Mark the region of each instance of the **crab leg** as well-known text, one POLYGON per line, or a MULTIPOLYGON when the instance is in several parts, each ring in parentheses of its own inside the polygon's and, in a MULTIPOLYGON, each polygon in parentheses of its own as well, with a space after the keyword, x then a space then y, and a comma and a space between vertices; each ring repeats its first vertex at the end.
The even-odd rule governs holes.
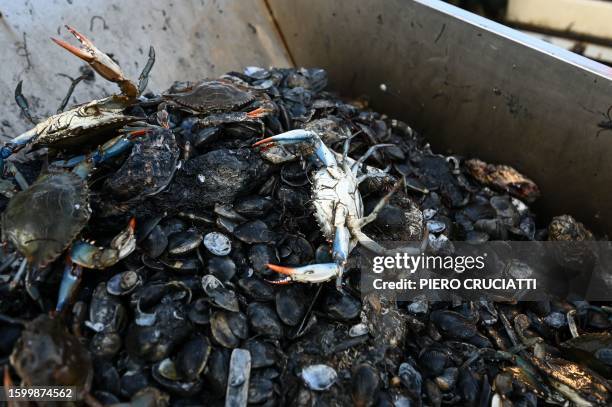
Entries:
POLYGON ((352 229, 351 232, 353 236, 357 239, 359 243, 369 250, 379 255, 383 255, 387 256, 394 255, 397 253, 406 253, 409 255, 418 255, 422 253, 426 250, 428 242, 428 231, 425 229, 424 237, 419 247, 412 246, 408 246, 390 249, 385 248, 364 233, 359 229, 352 229))
POLYGON ((67 256, 63 275, 60 286, 56 308, 56 312, 60 313, 73 296, 80 283, 82 274, 82 266, 73 264, 69 256, 67 256))
POLYGON ((300 129, 296 130, 293 130, 260 140, 252 145, 256 147, 260 146, 264 148, 270 146, 296 144, 305 144, 314 147, 314 153, 321 162, 327 167, 333 167, 337 166, 337 162, 334 153, 331 152, 316 133, 307 130, 300 129))
POLYGON ((81 47, 76 47, 62 40, 50 38, 57 44, 79 58, 86 62, 101 76, 105 79, 112 82, 117 83, 121 90, 123 95, 129 98, 136 98, 139 93, 138 87, 131 81, 125 78, 121 69, 108 55, 102 52, 86 37, 70 26, 66 25, 66 29, 81 43, 81 47))
POLYGON ((22 92, 22 87, 23 81, 20 81, 16 86, 14 94, 15 100, 17 104, 20 108, 25 117, 33 124, 36 125, 38 121, 32 114, 29 107, 29 104, 22 92))
POLYGON ((149 49, 148 59, 146 64, 141 73, 139 77, 138 90, 138 94, 141 94, 146 88, 148 84, 149 75, 152 69, 155 62, 155 50, 151 45, 149 49))
POLYGON ((43 310, 44 308, 44 304, 40 293, 37 286, 33 280, 33 275, 37 270, 35 269, 25 274, 25 287, 26 291, 32 300, 36 301, 43 310))
POLYGON ((362 218, 357 220, 357 224, 356 227, 360 229, 366 225, 374 221, 380 212, 387 204, 395 192, 404 184, 403 178, 396 182, 395 184, 389 193, 388 193, 382 198, 379 201, 371 212, 371 213, 366 216, 362 218))
POLYGON ((370 214, 349 224, 350 233, 365 247, 374 252, 381 255, 388 255, 400 252, 416 255, 422 253, 426 249, 428 241, 428 232, 425 227, 424 238, 420 247, 408 247, 393 249, 386 249, 372 239, 360 230, 361 228, 373 221, 374 221, 380 212, 389 201, 392 196, 404 183, 403 179, 402 179, 396 183, 390 192, 385 195, 376 205, 370 214))
POLYGON ((96 165, 120 155, 133 146, 135 138, 147 135, 152 128, 148 127, 142 127, 129 131, 127 135, 119 136, 103 144, 92 156, 93 161, 96 165))
POLYGON ((81 81, 86 79, 90 77, 93 78, 93 73, 89 69, 87 73, 83 74, 76 78, 72 78, 67 75, 65 75, 69 80, 70 78, 71 83, 66 94, 62 100, 62 101, 56 112, 58 114, 63 112, 67 105, 76 87, 81 81))
POLYGON ((300 267, 287 267, 270 264, 267 264, 267 268, 287 276, 286 278, 279 280, 270 282, 277 284, 285 284, 293 281, 309 283, 318 283, 328 281, 336 276, 336 288, 341 291, 342 285, 342 277, 349 252, 350 240, 351 238, 348 229, 345 224, 346 220, 346 209, 340 205, 335 214, 335 233, 332 248, 332 253, 333 263, 325 263, 313 264, 300 267))
POLYGON ((0 147, 0 175, 4 173, 4 161, 8 158, 13 154, 17 152, 27 145, 30 141, 34 139, 38 133, 38 129, 39 128, 35 127, 8 141, 4 146, 0 147))
POLYGON ((10 291, 14 290, 21 281, 23 277, 25 274, 27 266, 27 259, 24 258, 21 262, 19 268, 17 272, 9 284, 9 291, 10 291))
POLYGON ((25 178, 18 169, 13 162, 7 162, 6 165, 7 172, 12 174, 14 178, 21 190, 25 190, 27 189, 29 185, 26 179, 25 178))
POLYGON ((73 244, 70 255, 71 261, 85 268, 104 269, 112 266, 122 259, 126 257, 134 251, 136 246, 136 239, 135 234, 136 220, 132 218, 125 229, 120 232, 111 242, 110 247, 105 248, 97 246, 92 243, 82 240, 73 244))
POLYGON ((79 155, 63 161, 55 161, 53 165, 65 168, 74 168, 74 171, 82 177, 86 177, 93 168, 98 164, 113 158, 127 151, 133 144, 136 137, 148 134, 151 128, 146 127, 131 131, 126 135, 115 137, 104 144, 91 154, 87 155, 79 155))
POLYGON ((352 171, 356 174, 362 164, 379 149, 382 148, 391 147, 396 146, 393 144, 378 144, 371 146, 352 166, 352 171))
MULTIPOLYGON (((198 120, 197 123, 198 128, 202 128, 212 126, 217 126, 229 123, 236 123, 246 121, 253 121, 261 123, 262 127, 262 133, 264 130, 264 124, 258 120, 274 110, 268 107, 259 107, 249 112, 229 112, 210 115, 198 120)), ((158 122, 164 126, 167 126, 167 117, 166 106, 162 106, 163 103, 159 105, 157 115, 158 122)))

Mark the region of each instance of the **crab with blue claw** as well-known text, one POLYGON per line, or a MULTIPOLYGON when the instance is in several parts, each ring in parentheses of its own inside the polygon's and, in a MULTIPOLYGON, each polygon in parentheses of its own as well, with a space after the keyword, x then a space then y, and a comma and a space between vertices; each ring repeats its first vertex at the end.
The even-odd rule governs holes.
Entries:
POLYGON ((375 171, 361 172, 361 165, 378 149, 392 146, 388 144, 373 145, 357 162, 348 157, 350 138, 345 141, 343 156, 336 154, 325 145, 317 133, 301 129, 290 131, 258 141, 253 146, 265 149, 278 145, 294 145, 297 149, 297 155, 315 157, 321 167, 312 175, 312 199, 315 217, 325 238, 332 243, 332 263, 311 264, 299 267, 288 267, 271 264, 266 265, 270 269, 286 276, 282 279, 271 282, 278 284, 285 284, 292 281, 308 283, 320 283, 336 278, 336 287, 340 290, 342 286, 342 277, 349 254, 359 243, 371 251, 381 255, 388 255, 400 252, 417 255, 424 251, 428 241, 426 232, 420 247, 406 247, 394 249, 386 249, 361 231, 363 227, 374 220, 392 196, 402 185, 401 181, 397 182, 390 192, 380 200, 370 214, 365 215, 361 196, 358 186, 369 177, 380 175, 375 171))
POLYGON ((27 290, 33 298, 38 299, 37 291, 32 282, 38 278, 43 270, 69 248, 57 305, 57 311, 61 311, 72 296, 78 285, 83 268, 103 269, 112 266, 135 250, 135 223, 133 219, 111 242, 109 247, 100 247, 91 242, 78 238, 90 219, 88 176, 97 165, 125 152, 132 146, 134 138, 149 133, 145 128, 116 137, 103 145, 96 151, 71 163, 74 167, 71 171, 57 170, 41 176, 25 190, 19 192, 11 199, 2 215, 2 240, 11 242, 25 259, 13 282, 13 287, 18 283, 28 264, 30 268, 25 277, 27 290))
MULTIPOLYGON (((54 149, 67 149, 74 148, 81 149, 87 146, 95 146, 105 141, 100 139, 115 130, 142 119, 124 114, 124 110, 134 103, 147 86, 149 73, 155 61, 155 55, 152 46, 149 52, 149 59, 140 76, 138 85, 125 78, 120 68, 109 56, 97 49, 90 40, 70 26, 66 26, 69 32, 77 38, 83 47, 76 47, 61 40, 51 39, 57 44, 89 64, 97 73, 105 79, 115 83, 119 86, 121 93, 79 105, 71 109, 51 116, 37 124, 33 128, 9 141, 0 148, 0 172, 2 174, 5 160, 28 145, 33 149, 46 147, 54 149)), ((16 99, 18 104, 28 118, 33 121, 26 100, 21 93, 21 81, 16 90, 16 99)))

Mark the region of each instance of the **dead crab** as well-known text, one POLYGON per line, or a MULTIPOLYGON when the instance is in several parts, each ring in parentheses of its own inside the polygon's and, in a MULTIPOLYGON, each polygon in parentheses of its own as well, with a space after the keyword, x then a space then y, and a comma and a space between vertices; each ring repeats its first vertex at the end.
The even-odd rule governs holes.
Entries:
POLYGON ((26 274, 26 286, 33 297, 38 297, 30 281, 37 277, 36 273, 58 258, 67 248, 71 247, 61 285, 57 306, 60 311, 71 296, 79 282, 81 267, 101 269, 109 267, 131 253, 135 248, 135 221, 131 221, 128 226, 115 237, 108 248, 99 247, 85 240, 74 241, 88 222, 90 217, 88 176, 97 164, 123 153, 132 145, 132 138, 144 134, 147 130, 140 130, 124 136, 119 136, 106 143, 98 151, 87 156, 70 171, 55 171, 41 176, 28 188, 19 192, 11 199, 2 215, 2 240, 11 242, 25 258, 24 264, 15 279, 15 283, 19 281, 20 276, 25 270, 25 263, 29 264, 34 275, 26 274))
MULTIPOLYGON (((45 147, 60 149, 97 145, 101 142, 99 136, 105 135, 109 132, 139 120, 140 118, 123 114, 125 108, 131 105, 145 88, 148 81, 148 75, 154 63, 155 55, 152 47, 149 53, 149 59, 141 74, 138 86, 131 81, 125 78, 119 66, 107 55, 98 50, 90 40, 70 26, 65 27, 71 32, 83 46, 79 48, 61 40, 53 39, 54 42, 86 62, 100 75, 107 80, 117 83, 121 90, 121 94, 111 96, 79 105, 70 110, 53 115, 38 124, 33 128, 7 142, 0 150, 0 171, 4 160, 27 145, 34 149, 45 147)), ((20 94, 21 82, 15 95, 21 108, 27 112, 27 102, 20 94)))
MULTIPOLYGON (((21 379, 21 386, 75 386, 77 390, 77 400, 85 399, 89 405, 100 405, 89 394, 93 378, 93 370, 92 361, 88 351, 76 337, 70 334, 62 323, 60 318, 51 318, 44 314, 26 323, 20 339, 16 342, 9 361, 21 379)), ((4 387, 12 387, 11 379, 5 368, 4 387)))
POLYGON ((348 157, 350 138, 345 141, 344 152, 339 162, 335 153, 326 146, 316 132, 301 129, 290 131, 258 141, 254 146, 269 147, 280 144, 293 144, 298 146, 298 154, 316 157, 321 166, 312 176, 312 202, 315 210, 314 214, 324 236, 332 245, 333 263, 312 264, 294 268, 270 264, 266 265, 272 270, 286 275, 285 279, 275 281, 275 283, 287 283, 291 281, 318 283, 337 277, 336 285, 339 290, 342 284, 342 276, 348 256, 354 247, 359 243, 368 249, 378 254, 390 254, 398 251, 416 255, 424 251, 428 240, 426 234, 420 247, 408 247, 391 250, 386 249, 362 232, 363 227, 374 220, 401 184, 397 183, 391 192, 382 198, 369 215, 365 216, 361 195, 358 188, 360 183, 373 176, 377 176, 376 172, 361 173, 361 166, 377 149, 390 146, 386 143, 373 146, 356 162, 348 157))
POLYGON ((162 95, 162 101, 158 108, 158 116, 162 125, 167 122, 167 108, 171 108, 186 111, 193 115, 197 115, 203 117, 196 123, 200 127, 214 126, 226 123, 232 123, 248 121, 256 121, 273 110, 271 102, 267 99, 261 99, 261 106, 249 111, 236 111, 247 107, 258 99, 255 93, 246 86, 234 84, 228 80, 221 79, 217 80, 207 80, 173 89, 168 93, 162 95))

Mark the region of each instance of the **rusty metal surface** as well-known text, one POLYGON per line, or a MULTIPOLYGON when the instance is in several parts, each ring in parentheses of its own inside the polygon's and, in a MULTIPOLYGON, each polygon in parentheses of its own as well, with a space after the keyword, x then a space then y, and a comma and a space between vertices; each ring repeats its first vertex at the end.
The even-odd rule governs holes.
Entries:
POLYGON ((293 1, 267 0, 297 65, 321 66, 330 70, 332 87, 352 95, 368 94, 375 109, 406 120, 427 136, 436 149, 513 165, 537 181, 543 192, 538 206, 549 215, 569 213, 599 231, 612 232, 612 130, 596 136, 603 114, 612 103, 612 73, 609 68, 439 1, 427 0, 359 0, 297 0, 293 1), (390 91, 382 93, 380 83, 385 83, 390 91))
MULTIPOLYGON (((44 116, 54 113, 68 89, 70 81, 56 74, 62 73, 77 77, 82 63, 50 41, 49 36, 75 41, 64 28, 63 24, 70 24, 91 38, 103 51, 112 53, 129 78, 137 79, 146 60, 149 46, 153 45, 157 52, 157 61, 150 78, 149 89, 160 91, 166 89, 175 79, 198 80, 250 65, 290 65, 263 0, 226 0, 210 1, 184 0, 180 1, 152 0, 111 1, 103 0, 30 0, 0 2, 0 42, 2 51, 0 55, 0 107, 2 114, 0 121, 0 138, 13 137, 30 127, 19 111, 13 99, 14 87, 20 79, 24 81, 23 92, 29 99, 35 114, 44 116)), ((83 102, 118 91, 116 87, 97 76, 93 84, 81 83, 70 103, 83 102)))

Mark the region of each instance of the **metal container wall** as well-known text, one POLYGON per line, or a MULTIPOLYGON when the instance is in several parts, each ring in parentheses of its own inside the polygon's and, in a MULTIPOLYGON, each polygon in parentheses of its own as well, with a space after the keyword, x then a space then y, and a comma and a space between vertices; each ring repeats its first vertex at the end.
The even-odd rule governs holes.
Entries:
MULTIPOLYGON (((204 1, 196 0, 173 1, 161 0, 32 0, 27 2, 17 1, 0 1, 0 106, 2 117, 0 121, 0 136, 13 137, 31 126, 20 114, 12 96, 16 85, 23 79, 23 93, 29 99, 33 112, 41 117, 54 113, 67 91, 70 81, 58 74, 66 74, 77 78, 82 62, 52 42, 48 37, 55 37, 77 44, 76 39, 64 28, 65 24, 73 26, 97 44, 102 51, 110 53, 119 63, 127 77, 136 79, 145 63, 149 46, 155 46, 157 60, 149 80, 149 89, 158 92, 165 90, 176 80, 200 80, 251 65, 289 66, 289 62, 268 10, 263 0, 251 0, 244 2, 237 0, 204 1)), ((117 86, 97 76, 94 83, 82 83, 77 87, 71 104, 92 100, 117 91, 117 86)))
POLYGON ((512 165, 536 181, 543 191, 536 207, 548 215, 571 214, 600 232, 612 233, 612 130, 599 133, 599 125, 612 102, 612 69, 436 0, 334 0, 298 0, 292 1, 268 0, 295 63, 308 66, 323 66, 329 70, 333 86, 345 95, 370 95, 372 108, 406 121, 424 133, 435 149, 512 165), (381 82, 390 90, 386 94, 380 91, 381 82))

